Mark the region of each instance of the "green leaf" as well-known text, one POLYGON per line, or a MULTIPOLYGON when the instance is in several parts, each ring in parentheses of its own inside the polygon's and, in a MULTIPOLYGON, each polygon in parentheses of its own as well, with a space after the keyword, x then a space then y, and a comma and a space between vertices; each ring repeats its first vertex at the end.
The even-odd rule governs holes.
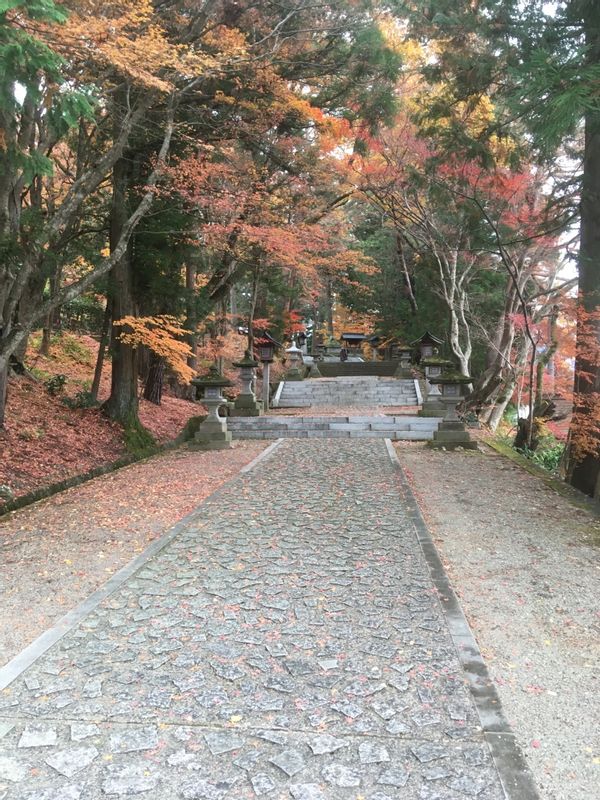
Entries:
POLYGON ((8 11, 14 8, 23 4, 23 0, 0 0, 0 14, 4 14, 8 11))
POLYGON ((50 158, 39 153, 26 154, 21 152, 16 155, 15 159, 18 166, 22 171, 23 177, 27 184, 31 183, 34 177, 39 176, 48 176, 53 174, 53 163, 50 158))

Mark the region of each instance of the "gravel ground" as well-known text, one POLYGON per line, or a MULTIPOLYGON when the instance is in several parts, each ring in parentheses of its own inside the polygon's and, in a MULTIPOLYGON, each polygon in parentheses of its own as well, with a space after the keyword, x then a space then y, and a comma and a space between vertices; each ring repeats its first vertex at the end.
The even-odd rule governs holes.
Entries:
POLYGON ((187 514, 220 485, 231 478, 267 446, 269 442, 234 442, 234 449, 212 453, 178 449, 132 465, 0 518, 0 665, 5 663, 68 611, 89 595, 165 530, 187 514))
POLYGON ((600 618, 598 600, 600 522, 591 513, 576 506, 506 458, 487 449, 483 452, 434 452, 420 444, 398 443, 397 451, 495 683, 507 716, 531 767, 544 800, 592 800, 600 797, 600 743, 599 739, 600 699, 598 680, 600 618))

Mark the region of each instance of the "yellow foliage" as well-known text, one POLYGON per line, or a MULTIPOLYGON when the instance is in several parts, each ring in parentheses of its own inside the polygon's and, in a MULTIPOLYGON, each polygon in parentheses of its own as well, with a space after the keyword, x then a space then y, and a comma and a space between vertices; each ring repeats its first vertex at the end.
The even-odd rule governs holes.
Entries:
POLYGON ((387 46, 400 55, 405 66, 414 69, 423 63, 425 59, 425 53, 423 47, 415 40, 406 38, 406 26, 402 24, 398 18, 390 14, 383 14, 378 20, 378 25, 387 46))
POLYGON ((187 364, 186 359, 192 355, 191 347, 182 339, 190 333, 182 328, 175 317, 167 315, 158 315, 150 317, 139 317, 127 316, 114 323, 114 327, 122 328, 117 337, 121 342, 134 348, 145 346, 164 361, 176 376, 184 383, 188 383, 194 376, 194 372, 187 364))
POLYGON ((160 22, 151 2, 147 0, 114 0, 108 3, 96 0, 67 0, 66 5, 70 12, 66 25, 39 25, 42 36, 73 65, 79 63, 84 80, 98 79, 98 67, 108 69, 128 78, 140 86, 161 91, 171 91, 174 73, 195 76, 217 67, 223 60, 243 52, 243 43, 237 38, 230 43, 227 38, 220 43, 222 54, 217 57, 196 46, 178 44, 160 22), (86 78, 85 71, 91 72, 86 78))

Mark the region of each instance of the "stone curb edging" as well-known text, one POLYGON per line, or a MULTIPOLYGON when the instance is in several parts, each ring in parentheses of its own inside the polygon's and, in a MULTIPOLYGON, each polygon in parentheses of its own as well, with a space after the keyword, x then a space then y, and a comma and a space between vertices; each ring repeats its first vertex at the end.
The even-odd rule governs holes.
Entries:
POLYGON ((69 489, 83 484, 97 477, 105 475, 155 456, 186 443, 178 438, 145 450, 142 454, 125 455, 115 461, 95 467, 83 473, 62 480, 20 496, 0 506, 0 518, 10 513, 69 489))
POLYGON ((414 380, 415 391, 417 398, 417 405, 422 406, 423 402, 423 397, 419 381, 416 377, 414 380))
POLYGON ((278 408, 279 406, 281 395, 283 391, 285 381, 281 380, 279 383, 275 394, 272 400, 271 405, 272 408, 278 408))
POLYGON ((397 470, 408 515, 414 526, 416 535, 424 556, 461 664, 465 673, 484 733, 501 781, 506 800, 541 800, 534 778, 512 730, 502 711, 500 700, 475 639, 453 590, 434 542, 390 439, 384 439, 391 462, 397 470))
POLYGON ((504 457, 531 475, 540 479, 550 490, 554 491, 575 505, 590 512, 596 516, 600 516, 600 500, 595 500, 530 460, 508 445, 493 438, 486 438, 479 436, 478 442, 504 457))
POLYGON ((178 522, 164 534, 153 542, 141 553, 119 570, 104 584, 63 617, 53 626, 43 633, 13 658, 0 668, 0 692, 7 687, 39 658, 101 604, 107 598, 126 582, 139 569, 168 545, 192 522, 202 515, 203 506, 206 501, 215 497, 242 472, 246 473, 252 470, 270 456, 284 439, 277 439, 237 473, 219 486, 199 504, 197 508, 178 522))

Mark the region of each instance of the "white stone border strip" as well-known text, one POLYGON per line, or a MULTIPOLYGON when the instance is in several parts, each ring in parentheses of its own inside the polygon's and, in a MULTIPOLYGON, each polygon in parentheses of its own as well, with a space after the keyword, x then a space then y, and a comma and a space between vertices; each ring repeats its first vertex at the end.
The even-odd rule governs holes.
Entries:
POLYGON ((527 762, 503 713, 499 698, 476 641, 453 590, 434 542, 399 460, 391 439, 387 438, 385 444, 391 461, 398 471, 408 517, 412 522, 442 608, 448 628, 467 679, 483 730, 501 781, 506 800, 541 800, 527 762))
POLYGON ((275 449, 279 447, 285 439, 281 438, 278 438, 250 462, 240 469, 240 473, 244 474, 253 470, 264 460, 270 457, 275 449))
MULTIPOLYGON (((285 381, 279 381, 278 387, 271 403, 272 408, 278 408, 285 381)), ((267 413, 268 409, 265 409, 265 413, 267 413)))
POLYGON ((417 401, 417 405, 422 405, 423 403, 423 398, 419 382, 419 380, 415 378, 414 381, 415 390, 417 401))
POLYGON ((208 500, 213 498, 241 474, 250 472, 264 460, 270 456, 284 439, 278 439, 205 498, 196 509, 173 526, 170 530, 154 541, 140 554, 114 574, 107 582, 59 620, 56 624, 44 632, 22 651, 0 668, 0 692, 7 687, 39 658, 94 610, 107 598, 127 581, 135 572, 167 546, 193 521, 202 514, 202 506, 208 500))

